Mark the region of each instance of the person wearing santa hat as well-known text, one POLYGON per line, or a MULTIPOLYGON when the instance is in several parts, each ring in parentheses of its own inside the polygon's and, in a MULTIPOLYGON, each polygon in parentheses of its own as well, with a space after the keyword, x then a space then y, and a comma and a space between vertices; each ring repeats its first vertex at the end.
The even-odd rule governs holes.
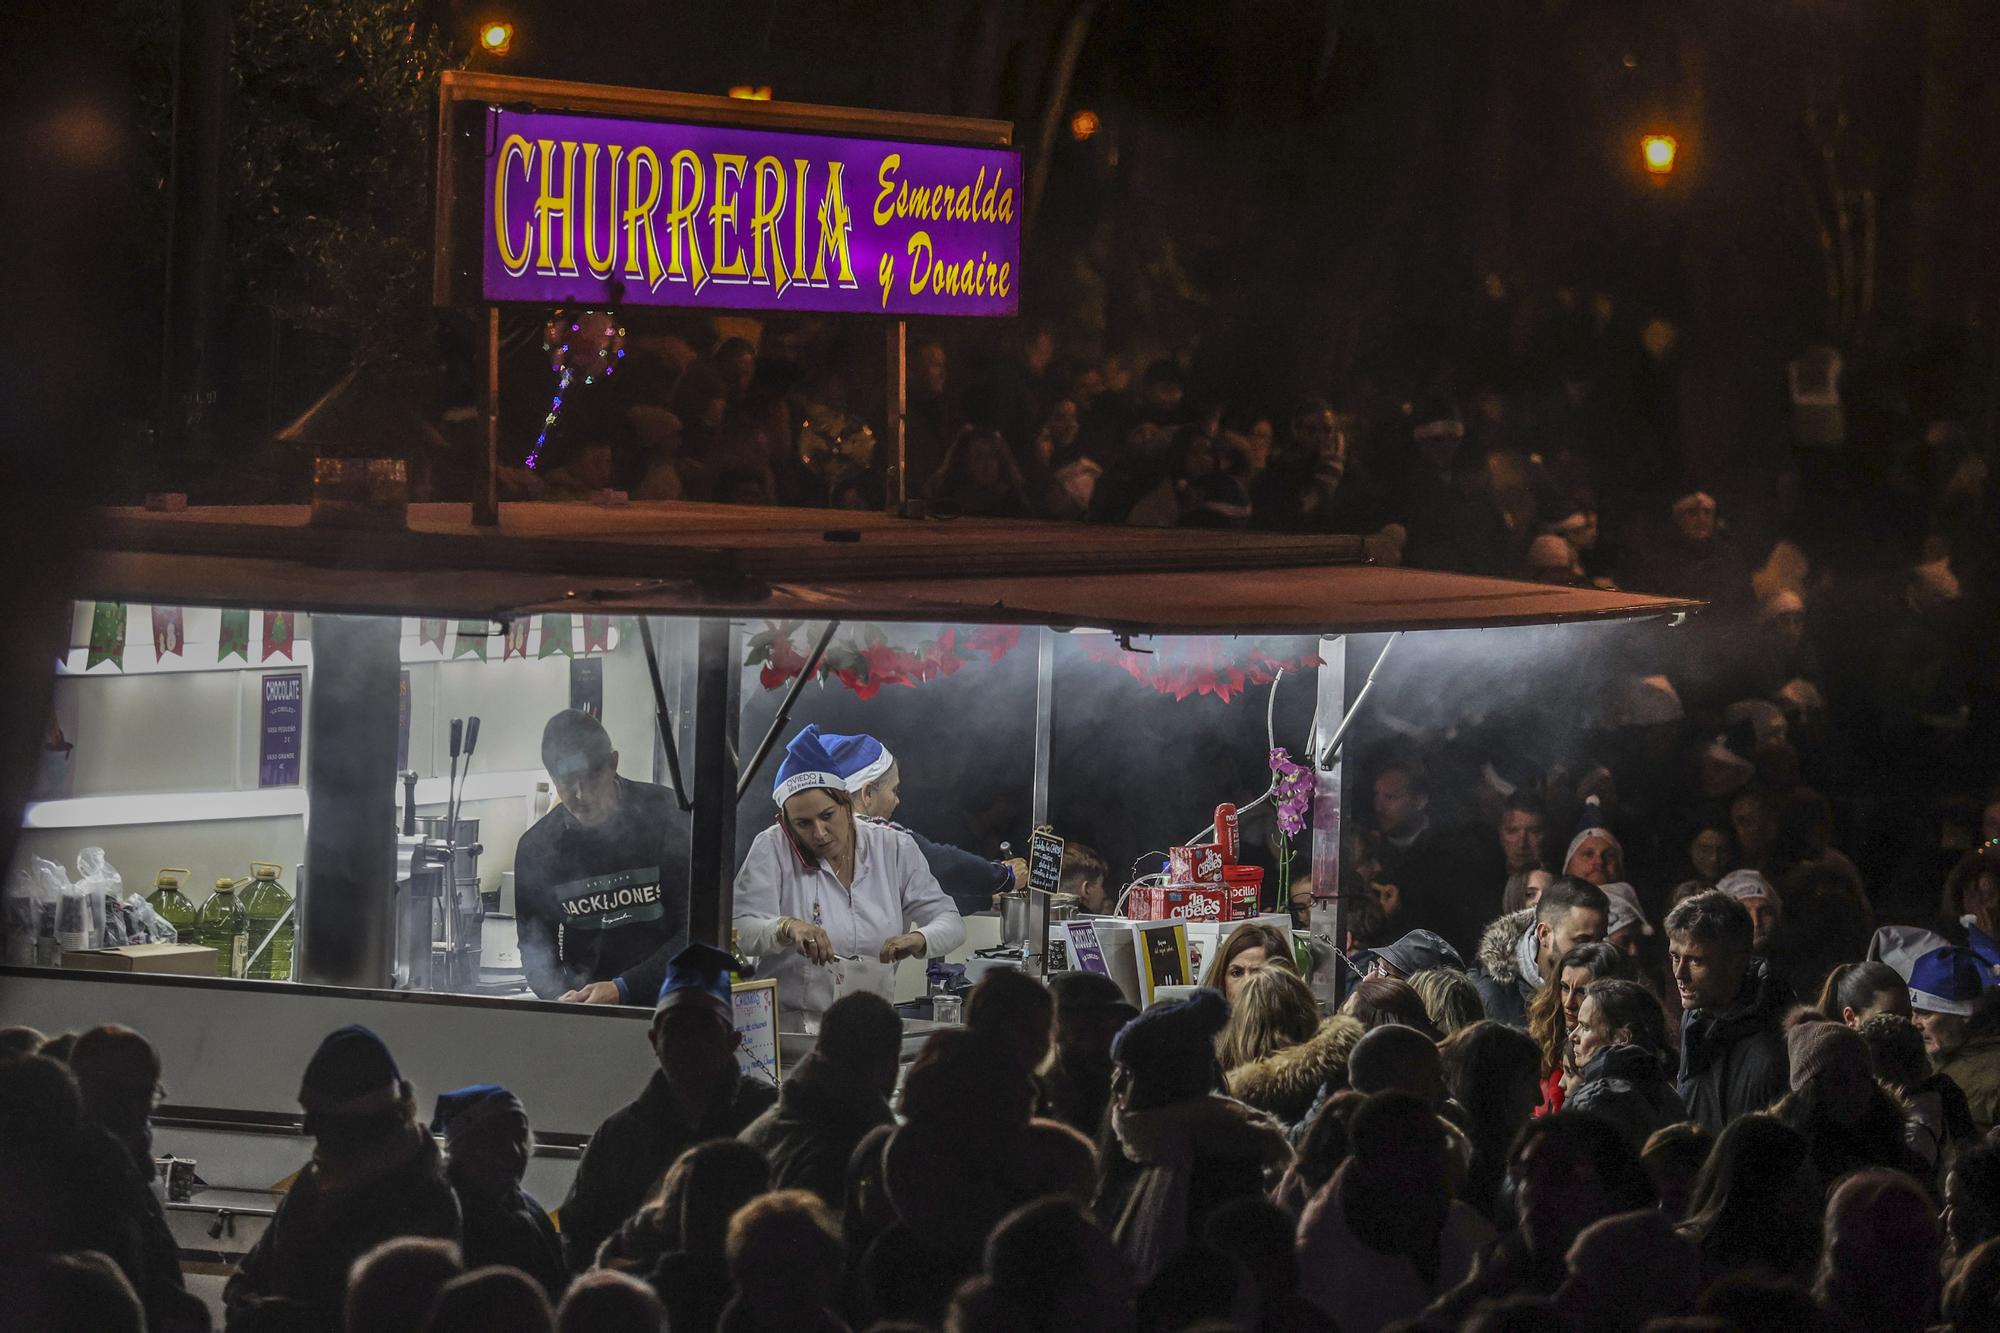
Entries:
MULTIPOLYGON (((901 803, 902 769, 896 757, 874 737, 866 734, 840 735, 821 733, 815 723, 804 730, 818 736, 852 797, 856 816, 890 823, 901 803)), ((991 909, 995 895, 1026 887, 1028 868, 1024 858, 996 862, 957 847, 938 843, 902 825, 892 825, 911 835, 931 871, 961 914, 991 909)))
POLYGON ((855 990, 871 990, 894 1001, 896 965, 904 958, 942 957, 965 940, 965 924, 908 832, 874 820, 857 818, 850 790, 816 728, 807 728, 790 742, 773 784, 778 820, 757 836, 736 878, 734 923, 741 951, 758 959, 756 977, 777 980, 781 1015, 812 1028, 838 997, 855 990))

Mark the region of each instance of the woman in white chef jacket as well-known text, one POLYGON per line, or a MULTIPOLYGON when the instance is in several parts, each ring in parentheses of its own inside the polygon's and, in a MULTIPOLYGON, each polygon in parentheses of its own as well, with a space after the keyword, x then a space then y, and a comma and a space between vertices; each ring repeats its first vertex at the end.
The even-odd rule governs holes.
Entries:
POLYGON ((773 795, 779 810, 777 823, 757 836, 734 884, 734 922, 740 952, 758 958, 756 977, 777 979, 781 1014, 811 1030, 837 997, 858 990, 872 990, 894 1002, 896 963, 905 958, 941 957, 964 942, 966 927, 908 832, 856 816, 845 783, 812 727, 793 739, 777 774, 773 795))

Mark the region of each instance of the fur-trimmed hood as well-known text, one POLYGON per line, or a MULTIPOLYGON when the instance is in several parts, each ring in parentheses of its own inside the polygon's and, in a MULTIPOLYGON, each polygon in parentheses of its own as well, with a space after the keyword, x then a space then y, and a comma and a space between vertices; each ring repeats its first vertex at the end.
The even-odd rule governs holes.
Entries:
POLYGON ((1348 1056, 1365 1031, 1359 1021, 1345 1014, 1324 1017, 1316 1033, 1305 1041, 1229 1071, 1227 1078, 1230 1095, 1291 1125, 1298 1123, 1312 1107, 1322 1088, 1330 1083, 1345 1085, 1348 1056))
POLYGON ((1498 982, 1512 984, 1519 981, 1521 973, 1518 952, 1521 938, 1535 918, 1535 909, 1531 907, 1501 916, 1488 925, 1481 936, 1477 951, 1477 961, 1487 976, 1498 982))

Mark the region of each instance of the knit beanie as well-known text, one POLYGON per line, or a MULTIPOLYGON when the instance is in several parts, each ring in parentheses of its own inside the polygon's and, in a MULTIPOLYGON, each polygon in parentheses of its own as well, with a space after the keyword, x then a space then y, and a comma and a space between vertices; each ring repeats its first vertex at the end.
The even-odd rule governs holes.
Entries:
POLYGON ((350 1025, 332 1032, 323 1040, 306 1067, 299 1096, 300 1103, 309 1115, 352 1117, 372 1115, 393 1107, 400 1097, 401 1074, 388 1049, 377 1035, 361 1025, 350 1025))
POLYGON ((495 1084, 477 1084, 440 1094, 430 1130, 445 1137, 448 1148, 455 1151, 496 1129, 511 1130, 513 1116, 526 1117, 525 1107, 518 1098, 506 1088, 495 1084))
POLYGON ((1790 1087, 1795 1093, 1824 1073, 1844 1065, 1864 1081, 1872 1079, 1872 1064, 1867 1044, 1858 1032, 1842 1023, 1827 1021, 1811 1021, 1794 1025, 1786 1034, 1790 1071, 1790 1087))
POLYGON ((1156 1005, 1125 1025, 1113 1041, 1112 1059, 1132 1072, 1138 1093, 1150 1104, 1163 1105, 1200 1096, 1212 1090, 1216 1065, 1214 1041, 1228 1021, 1229 1004, 1219 991, 1201 990, 1187 1000, 1156 1005))

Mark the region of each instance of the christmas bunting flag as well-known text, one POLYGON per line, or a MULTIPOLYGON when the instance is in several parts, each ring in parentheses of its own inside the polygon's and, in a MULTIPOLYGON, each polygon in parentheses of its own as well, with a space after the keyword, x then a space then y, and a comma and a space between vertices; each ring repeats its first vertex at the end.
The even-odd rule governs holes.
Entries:
POLYGON ((599 615, 584 615, 582 619, 584 634, 584 652, 608 650, 612 617, 599 615))
POLYGON ((525 658, 527 651, 530 623, 525 617, 507 623, 504 630, 503 649, 503 661, 519 656, 525 658))
POLYGON ((262 660, 267 660, 276 653, 290 660, 293 654, 294 615, 281 611, 265 611, 263 617, 263 637, 262 660))
POLYGON ((218 663, 233 654, 240 657, 247 663, 247 653, 249 637, 249 612, 245 610, 233 610, 225 609, 221 612, 220 629, 218 644, 218 663))
POLYGON ((482 661, 487 659, 486 625, 479 621, 460 621, 457 627, 452 654, 453 661, 470 653, 482 661))
POLYGON ((557 652, 567 656, 572 655, 572 635, 573 617, 568 614, 551 613, 541 616, 541 639, 538 658, 545 658, 557 652))
POLYGON ((420 646, 434 645, 442 652, 445 646, 447 620, 440 618, 435 619, 423 618, 419 620, 419 640, 420 646))
POLYGON ((99 602, 94 607, 87 657, 86 670, 93 668, 101 662, 109 661, 122 670, 127 625, 128 609, 124 604, 99 602))
POLYGON ((155 606, 151 608, 153 638, 156 656, 162 659, 168 655, 183 656, 184 638, 183 609, 179 607, 155 606))

